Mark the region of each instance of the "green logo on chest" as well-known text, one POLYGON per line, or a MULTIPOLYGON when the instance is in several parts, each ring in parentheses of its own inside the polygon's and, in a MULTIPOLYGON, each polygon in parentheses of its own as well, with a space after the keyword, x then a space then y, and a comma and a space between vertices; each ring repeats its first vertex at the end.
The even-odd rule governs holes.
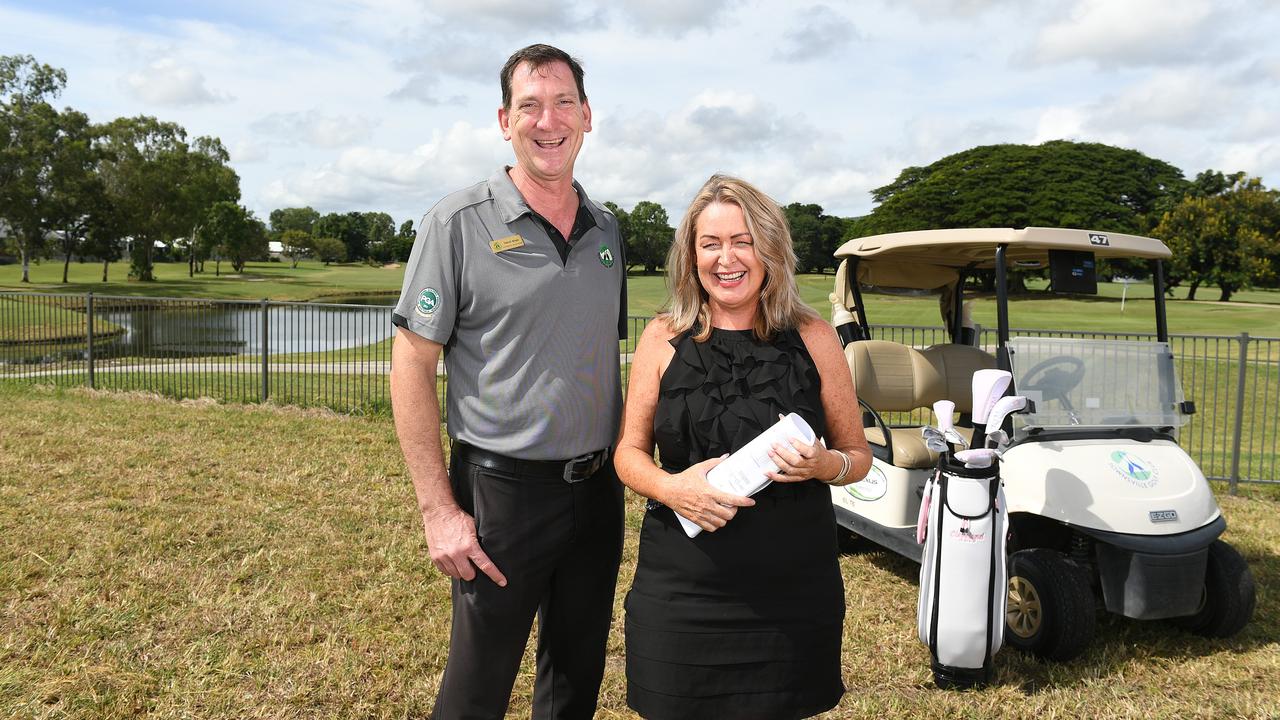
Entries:
POLYGON ((613 255, 610 248, 606 245, 602 244, 599 249, 598 253, 601 264, 607 268, 613 267, 614 263, 613 255))

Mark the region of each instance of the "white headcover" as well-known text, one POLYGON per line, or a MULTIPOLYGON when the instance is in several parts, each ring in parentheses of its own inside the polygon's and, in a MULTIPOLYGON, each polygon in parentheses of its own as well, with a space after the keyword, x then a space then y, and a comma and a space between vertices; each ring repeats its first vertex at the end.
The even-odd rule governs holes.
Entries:
POLYGON ((999 398, 1003 396, 1012 381, 1012 374, 1005 370, 991 369, 983 369, 975 372, 972 379, 973 420, 977 423, 985 424, 992 408, 999 398))

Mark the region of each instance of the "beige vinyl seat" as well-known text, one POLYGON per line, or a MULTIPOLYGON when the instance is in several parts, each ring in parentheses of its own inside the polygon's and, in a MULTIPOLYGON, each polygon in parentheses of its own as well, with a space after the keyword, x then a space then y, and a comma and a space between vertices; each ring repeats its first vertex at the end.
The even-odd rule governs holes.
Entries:
MULTIPOLYGON (((971 379, 976 370, 995 367, 994 357, 980 349, 965 345, 941 344, 919 350, 900 343, 880 340, 855 341, 846 346, 845 352, 859 399, 876 412, 909 412, 919 408, 931 409, 934 402, 944 399, 954 401, 957 412, 966 418, 972 411, 971 379)), ((899 468, 929 468, 937 462, 937 454, 925 447, 919 425, 888 427, 890 437, 886 439, 884 429, 877 425, 865 427, 866 440, 883 456, 891 450, 890 462, 899 468)), ((972 428, 957 425, 956 429, 970 441, 972 436, 972 428)))

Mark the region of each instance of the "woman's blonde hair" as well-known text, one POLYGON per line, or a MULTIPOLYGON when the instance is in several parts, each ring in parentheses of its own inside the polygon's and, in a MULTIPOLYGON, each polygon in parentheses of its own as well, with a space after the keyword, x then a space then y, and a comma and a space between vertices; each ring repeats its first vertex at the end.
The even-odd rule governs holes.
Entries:
POLYGON ((802 302, 795 281, 796 260, 788 223, 778 204, 754 186, 740 179, 716 173, 699 190, 680 222, 666 261, 667 282, 670 295, 667 309, 669 326, 678 334, 696 328, 693 339, 699 342, 706 341, 711 331, 707 292, 702 286, 697 274, 695 245, 697 220, 707 207, 716 203, 732 204, 741 209, 758 258, 765 269, 759 309, 754 327, 756 337, 766 341, 780 330, 798 327, 807 318, 817 318, 818 314, 802 302))

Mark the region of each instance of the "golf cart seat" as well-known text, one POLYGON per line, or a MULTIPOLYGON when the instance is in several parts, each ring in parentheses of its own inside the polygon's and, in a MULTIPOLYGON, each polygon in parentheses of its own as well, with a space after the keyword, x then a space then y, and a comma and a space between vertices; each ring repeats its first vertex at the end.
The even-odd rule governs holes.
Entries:
MULTIPOLYGON (((994 357, 979 349, 963 345, 934 345, 922 351, 900 343, 880 340, 850 342, 844 349, 859 399, 870 411, 876 422, 865 424, 865 434, 874 454, 900 468, 927 468, 937 463, 937 455, 924 445, 920 425, 890 426, 879 415, 886 412, 910 412, 920 408, 930 409, 936 400, 953 400, 963 422, 972 410, 971 378, 974 370, 995 366, 994 357)), ((969 441, 972 437, 972 428, 958 423, 955 428, 969 441)))

